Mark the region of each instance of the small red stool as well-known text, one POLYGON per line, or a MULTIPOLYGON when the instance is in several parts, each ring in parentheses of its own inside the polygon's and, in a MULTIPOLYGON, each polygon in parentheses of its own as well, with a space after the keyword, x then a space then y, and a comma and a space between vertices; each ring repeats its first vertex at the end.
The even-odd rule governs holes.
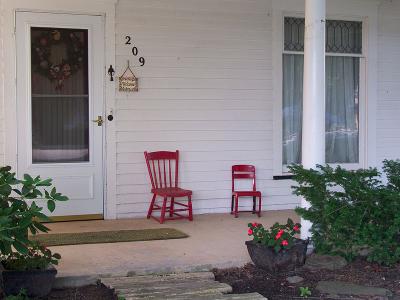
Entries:
POLYGON ((232 168, 232 195, 231 210, 231 214, 234 214, 236 219, 238 216, 238 203, 240 197, 253 197, 253 208, 252 212, 253 214, 257 213, 259 218, 261 216, 261 212, 262 200, 261 192, 256 190, 256 180, 255 167, 252 165, 233 165, 232 168), (252 179, 252 191, 235 191, 235 179, 252 179), (258 197, 258 211, 256 211, 256 201, 258 197))

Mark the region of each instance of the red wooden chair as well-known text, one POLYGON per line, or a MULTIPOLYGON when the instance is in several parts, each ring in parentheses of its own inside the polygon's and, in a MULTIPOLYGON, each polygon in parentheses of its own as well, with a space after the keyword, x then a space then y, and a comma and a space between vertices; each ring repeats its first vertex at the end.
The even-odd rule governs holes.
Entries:
POLYGON ((253 197, 253 208, 252 212, 253 214, 257 213, 259 218, 261 215, 261 192, 256 190, 256 180, 255 167, 251 165, 233 165, 232 168, 232 195, 231 210, 231 214, 234 214, 236 219, 238 216, 238 207, 239 197, 253 197), (252 179, 252 191, 235 191, 235 179, 252 179), (258 211, 256 211, 256 198, 260 199, 259 200, 258 205, 258 211))
POLYGON ((151 191, 153 195, 147 216, 148 220, 151 216, 162 224, 164 220, 185 219, 193 220, 191 195, 192 197, 192 191, 179 188, 178 185, 179 157, 179 150, 175 152, 164 151, 152 152, 144 152, 152 187, 151 191), (178 202, 174 199, 182 197, 187 197, 188 199, 187 203, 178 202), (152 216, 153 211, 161 210, 160 218, 152 216), (163 201, 162 205, 156 204, 156 197, 158 196, 162 197, 163 201), (187 216, 180 213, 184 211, 188 211, 187 216), (169 217, 164 217, 168 210, 169 217), (180 206, 181 208, 176 209, 176 206, 180 206), (168 203, 168 199, 170 199, 169 206, 168 203))

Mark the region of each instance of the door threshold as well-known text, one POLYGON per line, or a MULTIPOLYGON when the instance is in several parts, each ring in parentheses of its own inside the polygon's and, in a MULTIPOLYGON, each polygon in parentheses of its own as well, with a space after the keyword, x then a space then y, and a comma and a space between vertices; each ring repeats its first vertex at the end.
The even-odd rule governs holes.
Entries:
POLYGON ((81 221, 86 221, 99 220, 103 220, 104 218, 103 214, 89 214, 85 215, 76 215, 62 216, 58 216, 50 217, 50 223, 53 222, 62 222, 81 221))

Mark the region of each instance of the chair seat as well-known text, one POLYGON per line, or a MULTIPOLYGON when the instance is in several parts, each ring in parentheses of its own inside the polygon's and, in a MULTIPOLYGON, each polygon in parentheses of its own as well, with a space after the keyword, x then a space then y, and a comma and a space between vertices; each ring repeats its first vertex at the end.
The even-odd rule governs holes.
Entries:
POLYGON ((233 197, 234 196, 243 197, 261 197, 261 192, 259 191, 234 191, 236 192, 232 192, 233 197))
POLYGON ((164 197, 183 197, 190 196, 192 195, 192 191, 174 187, 172 188, 164 188, 152 189, 152 193, 164 197))

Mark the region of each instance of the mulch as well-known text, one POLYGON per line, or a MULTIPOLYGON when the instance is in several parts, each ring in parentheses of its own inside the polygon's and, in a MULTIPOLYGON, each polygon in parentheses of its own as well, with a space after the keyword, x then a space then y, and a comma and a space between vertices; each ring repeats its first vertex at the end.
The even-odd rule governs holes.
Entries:
MULTIPOLYGON (((119 300, 113 289, 111 289, 102 284, 98 284, 96 285, 90 285, 77 288, 54 289, 46 298, 34 299, 30 298, 28 299, 35 300, 101 300, 119 300)), ((4 296, 0 294, 0 299, 4 299, 4 296)))
POLYGON ((48 300, 100 300, 98 299, 105 300, 117 300, 118 298, 113 289, 108 288, 102 284, 96 285, 90 285, 77 288, 69 288, 57 290, 52 290, 51 294, 45 299, 48 300))
MULTIPOLYGON (((213 270, 217 281, 229 284, 233 287, 233 293, 238 294, 245 293, 258 292, 270 300, 276 300, 305 299, 300 297, 299 287, 308 287, 313 294, 307 299, 331 299, 317 292, 315 287, 319 281, 330 280, 343 281, 362 285, 378 287, 389 289, 394 295, 393 299, 400 299, 400 264, 393 267, 385 267, 359 259, 338 270, 333 271, 325 270, 320 270, 312 271, 304 268, 300 268, 292 272, 285 272, 272 274, 262 269, 256 267, 252 264, 248 264, 240 268, 218 269, 213 270), (289 284, 285 278, 296 275, 305 278, 303 282, 296 284, 289 284)), ((348 296, 340 299, 344 299, 381 300, 378 298, 366 297, 358 298, 348 296)))

